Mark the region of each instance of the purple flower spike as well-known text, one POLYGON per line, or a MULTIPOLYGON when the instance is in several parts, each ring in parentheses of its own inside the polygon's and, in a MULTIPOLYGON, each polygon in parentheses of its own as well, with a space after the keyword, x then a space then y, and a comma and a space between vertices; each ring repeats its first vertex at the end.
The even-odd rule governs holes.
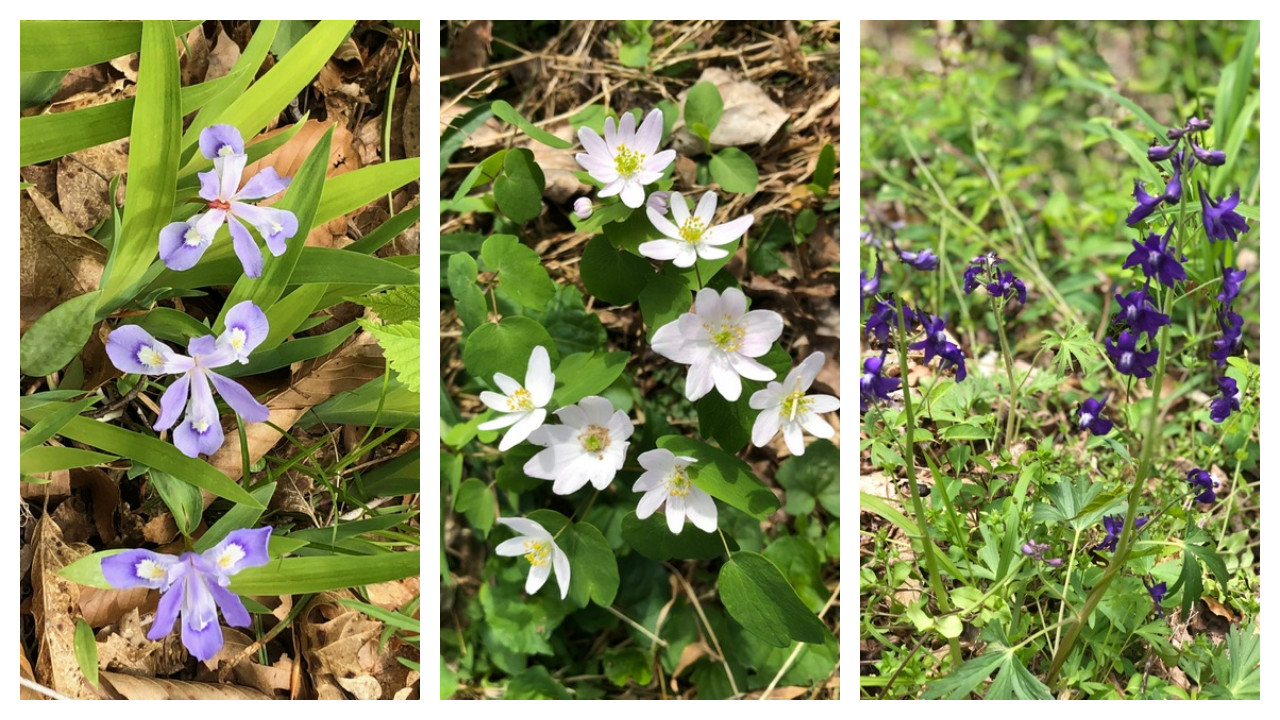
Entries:
POLYGON ((914 350, 924 349, 925 354, 924 363, 928 363, 936 356, 941 357, 940 369, 944 369, 949 365, 957 367, 956 378, 957 382, 964 380, 967 375, 964 356, 958 345, 952 343, 946 339, 945 320, 932 314, 922 321, 926 332, 926 338, 908 347, 914 350))
POLYGON ((1173 173, 1166 185, 1166 188, 1162 198, 1165 203, 1172 205, 1176 204, 1181 200, 1182 192, 1182 187, 1181 176, 1183 161, 1183 151, 1179 151, 1173 161, 1173 173))
POLYGON ((1219 482, 1213 479, 1209 472, 1199 468, 1197 468, 1188 472, 1186 480, 1192 484, 1193 488, 1199 488, 1200 492, 1195 498, 1198 503, 1213 503, 1216 499, 1216 494, 1214 489, 1219 486, 1219 482))
POLYGON ((1135 332, 1145 333, 1150 337, 1154 337, 1159 328, 1171 323, 1169 316, 1159 312, 1154 301, 1149 295, 1149 279, 1148 285, 1142 289, 1133 291, 1125 295, 1115 294, 1119 306, 1115 320, 1118 323, 1122 322, 1135 332))
POLYGON ((925 249, 917 252, 898 250, 899 257, 903 262, 916 269, 924 271, 931 271, 936 270, 939 264, 939 258, 929 249, 925 249))
POLYGON ((1121 332, 1117 342, 1113 342, 1110 337, 1105 339, 1105 345, 1108 353, 1112 358, 1119 372, 1138 378, 1146 378, 1152 376, 1151 368, 1158 359, 1158 348, 1143 352, 1136 350, 1136 343, 1139 335, 1133 334, 1126 330, 1121 332))
POLYGON ((1247 270, 1235 270, 1224 266, 1222 289, 1215 299, 1222 303, 1224 307, 1229 308, 1240 294, 1243 282, 1247 275, 1247 270))
POLYGON ((1219 366, 1224 366, 1228 357, 1241 347, 1243 340, 1243 317, 1225 308, 1218 314, 1218 322, 1223 334, 1212 343, 1214 349, 1209 353, 1210 358, 1215 360, 1219 366))
POLYGON ((874 405, 881 401, 891 401, 890 393, 898 389, 901 384, 901 379, 883 376, 884 362, 888 350, 882 352, 879 358, 871 357, 864 362, 864 373, 860 379, 860 411, 864 413, 868 410, 868 403, 874 405))
POLYGON ((1100 401, 1092 398, 1087 398, 1078 411, 1079 424, 1080 430, 1089 430, 1095 435, 1102 436, 1110 432, 1114 424, 1102 414, 1109 396, 1109 394, 1100 401))
POLYGON ((1134 186, 1133 195, 1138 204, 1136 208, 1126 217, 1126 224, 1131 227, 1135 226, 1157 209, 1163 200, 1163 196, 1153 197, 1145 191, 1145 183, 1140 180, 1134 180, 1134 186))
POLYGON ((158 641, 171 632, 176 621, 181 617, 181 636, 184 647, 200 661, 213 658, 223 646, 223 638, 217 616, 220 609, 228 625, 236 627, 249 627, 251 617, 238 596, 226 589, 231 576, 246 568, 266 565, 269 560, 267 545, 272 531, 270 526, 257 529, 234 530, 218 545, 200 554, 189 552, 176 556, 139 549, 131 550, 101 559, 101 569, 104 577, 113 587, 121 589, 144 587, 161 590, 161 597, 153 624, 147 635, 149 640, 158 641))
POLYGON ((1211 128, 1211 123, 1207 120, 1200 119, 1194 116, 1193 116, 1187 120, 1185 127, 1185 132, 1201 132, 1206 131, 1211 128))
POLYGON ((1164 618, 1164 614, 1161 604, 1167 592, 1167 587, 1166 582, 1154 583, 1154 578, 1148 573, 1148 577, 1143 579, 1143 584, 1147 589, 1153 601, 1154 609, 1158 612, 1160 617, 1164 618))
MULTIPOLYGON (((866 332, 874 336, 882 342, 886 342, 891 328, 896 329, 897 325, 897 308, 893 301, 881 301, 874 302, 873 310, 866 323, 866 332)), ((904 327, 909 330, 917 324, 918 320, 916 314, 911 308, 903 305, 904 327)))
POLYGON ((1222 395, 1210 402, 1210 417, 1216 423, 1224 422, 1230 416, 1232 412, 1240 410, 1241 393, 1236 382, 1233 378, 1223 376, 1216 379, 1222 395))
POLYGON ((1220 166, 1224 164, 1226 159, 1225 153, 1220 150, 1208 150, 1199 146, 1193 141, 1189 140, 1194 155, 1197 160, 1202 163, 1209 166, 1220 166))
POLYGON ((1173 226, 1171 225, 1162 237, 1153 233, 1149 234, 1144 242, 1133 239, 1134 251, 1129 255, 1122 267, 1129 268, 1137 265, 1141 267, 1146 277, 1156 279, 1168 287, 1174 287, 1177 281, 1186 279, 1186 275, 1175 249, 1168 245, 1173 226))
POLYGON ((1153 162, 1161 161, 1169 159, 1173 153, 1178 143, 1177 139, 1174 139, 1172 143, 1166 146, 1151 146, 1148 150, 1148 159, 1153 162))
POLYGON ((1202 207, 1202 220, 1207 234, 1211 242, 1219 240, 1236 240, 1238 232, 1248 233, 1250 229, 1244 218, 1235 212, 1239 199, 1239 187, 1227 200, 1219 197, 1217 202, 1210 201, 1206 195, 1202 186, 1197 185, 1202 207))

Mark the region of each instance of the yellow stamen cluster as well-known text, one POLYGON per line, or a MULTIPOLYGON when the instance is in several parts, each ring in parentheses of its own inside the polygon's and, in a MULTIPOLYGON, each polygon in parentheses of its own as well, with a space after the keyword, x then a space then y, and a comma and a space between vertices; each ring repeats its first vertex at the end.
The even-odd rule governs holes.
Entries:
POLYGON ((158 564, 151 560, 141 560, 135 567, 135 573, 137 577, 149 580, 159 580, 164 578, 166 573, 158 564))
POLYGON ((230 333, 229 343, 237 351, 243 349, 247 339, 244 329, 240 328, 233 328, 230 333))
POLYGON ((219 148, 217 152, 218 156, 223 157, 230 156, 236 154, 232 146, 228 144, 224 144, 219 148))
POLYGON ((666 486, 669 496, 674 497, 684 497, 688 495, 691 489, 691 484, 685 466, 676 465, 672 473, 666 480, 666 486))
POLYGON ((608 448, 611 443, 608 429, 597 425, 589 425, 579 436, 579 441, 583 449, 587 452, 602 456, 604 451, 608 448))
POLYGON ((783 398, 780 408, 780 415, 790 421, 794 421, 798 415, 802 415, 808 412, 812 400, 805 397, 804 391, 797 389, 783 398))
POLYGON ((549 562, 550 556, 550 546, 547 542, 530 539, 526 539, 523 544, 527 552, 524 556, 527 561, 534 567, 540 567, 544 566, 549 562))
POLYGON ((745 338, 745 329, 731 322, 727 315, 720 325, 718 329, 714 329, 710 324, 704 324, 703 328, 708 333, 710 341, 717 347, 726 352, 737 352, 745 338))
POLYGON ((507 399, 508 412, 515 412, 533 410, 533 405, 530 392, 524 388, 520 388, 510 396, 507 399))
POLYGON ((232 567, 245 557, 246 553, 240 545, 229 545, 217 559, 217 563, 220 568, 225 570, 232 567))
POLYGON ((646 155, 629 148, 624 144, 620 144, 615 153, 615 166, 618 173, 624 177, 629 177, 637 173, 642 166, 646 158, 646 155))
POLYGON ((690 217, 683 223, 679 229, 681 238, 692 245, 697 243, 705 233, 707 229, 707 225, 700 219, 696 217, 690 217))

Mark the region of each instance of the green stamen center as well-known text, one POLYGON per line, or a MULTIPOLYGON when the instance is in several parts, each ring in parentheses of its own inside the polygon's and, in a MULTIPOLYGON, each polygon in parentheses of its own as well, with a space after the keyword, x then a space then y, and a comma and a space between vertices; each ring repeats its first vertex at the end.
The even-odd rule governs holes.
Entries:
POLYGON ((530 392, 523 388, 520 388, 507 399, 508 412, 528 411, 533 409, 533 405, 530 392))
POLYGON ((624 143, 618 146, 615 155, 615 166, 618 173, 624 177, 629 177, 637 173, 646 158, 645 154, 637 152, 629 148, 624 143))
POLYGON ((745 329, 731 322, 729 316, 725 316, 717 330, 707 323, 702 326, 709 336, 710 341, 717 347, 726 352, 738 352, 742 342, 745 338, 745 329))
POLYGON ((790 421, 794 421, 798 415, 806 414, 813 401, 805 397, 804 391, 798 389, 783 398, 780 409, 780 415, 790 421))
POLYGON ((583 449, 587 452, 602 456, 604 450, 608 448, 611 442, 608 429, 597 425, 591 425, 579 435, 579 440, 583 449))
POLYGON ((524 546, 527 552, 524 556, 527 561, 534 567, 540 567, 544 566, 549 562, 550 552, 549 544, 545 542, 530 539, 524 541, 524 546))
POLYGON ((692 245, 697 243, 707 230, 706 224, 700 219, 696 217, 690 217, 680 226, 680 235, 682 239, 692 245))

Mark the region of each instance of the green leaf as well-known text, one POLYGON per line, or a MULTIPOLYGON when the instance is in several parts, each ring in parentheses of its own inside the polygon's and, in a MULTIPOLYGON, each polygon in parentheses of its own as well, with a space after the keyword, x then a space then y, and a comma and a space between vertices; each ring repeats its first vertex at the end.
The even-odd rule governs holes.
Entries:
POLYGON ((622 373, 630 357, 629 353, 622 351, 613 352, 591 351, 565 356, 555 369, 556 385, 552 398, 554 406, 562 407, 576 403, 584 397, 601 393, 613 383, 622 373))
POLYGON ((1115 89, 1094 81, 1082 78, 1068 78, 1064 83, 1093 91, 1110 99, 1133 113, 1147 128, 1153 135, 1163 140, 1168 128, 1157 121, 1138 104, 1124 96, 1115 89))
POLYGON ((736 552, 720 570, 718 583, 722 602, 730 616, 748 630, 775 647, 786 647, 793 641, 821 644, 830 636, 830 631, 800 600, 779 569, 764 556, 749 552, 736 552))
MULTIPOLYGON (((727 555, 725 547, 718 532, 707 533, 686 521, 679 534, 671 533, 665 515, 656 513, 642 520, 630 511, 622 520, 622 537, 627 544, 642 555, 656 561, 663 561, 674 558, 708 560, 727 555)), ((738 550, 737 543, 725 536, 731 550, 738 550)))
POLYGON ((534 665, 521 672, 508 682, 503 698, 509 700, 569 700, 573 697, 562 684, 551 677, 546 668, 541 665, 534 665))
POLYGON ((825 143, 820 153, 816 166, 811 187, 816 187, 821 191, 816 194, 824 197, 828 194, 833 181, 836 164, 835 148, 829 143, 825 143))
POLYGON ((556 284, 555 296, 541 311, 531 310, 524 313, 538 321, 545 327, 562 355, 578 352, 591 352, 605 346, 607 335, 597 313, 586 309, 582 293, 576 286, 569 284, 556 284))
POLYGON ((493 114, 490 103, 478 104, 452 120, 440 137, 440 174, 443 175, 451 158, 463 145, 467 137, 484 124, 493 114))
POLYGON ((648 327, 647 337, 650 341, 656 329, 676 320, 679 316, 689 311, 692 307, 693 295, 685 285, 679 280, 663 274, 650 275, 647 284, 638 297, 643 320, 648 327))
POLYGON ((708 140, 722 117, 724 105, 720 92, 713 83, 702 81, 691 87, 687 95, 684 110, 684 118, 687 125, 692 129, 696 123, 702 125, 706 134, 698 133, 704 140, 708 140))
POLYGON ((548 332, 538 323, 530 318, 522 316, 509 316, 496 323, 486 323, 473 331, 463 349, 463 361, 471 375, 487 383, 492 381, 494 375, 500 372, 514 378, 524 378, 527 370, 528 361, 533 349, 539 345, 547 348, 553 364, 558 361, 558 351, 548 332))
POLYGON ((713 178, 726 192, 749 194, 756 192, 759 176, 757 166, 746 153, 734 147, 727 147, 713 154, 709 166, 713 178))
POLYGON ((311 227, 315 227, 341 217, 385 196, 397 189, 420 178, 420 162, 418 158, 406 158, 384 163, 380 163, 338 175, 325 181, 311 227))
POLYGON ((459 675, 449 668, 446 662, 443 653, 440 656, 440 699, 445 700, 450 698, 457 692, 458 688, 459 675))
POLYGON ((782 463, 777 472, 777 481, 786 491, 786 511, 793 515, 806 515, 814 511, 816 501, 820 501, 827 512, 836 517, 840 517, 840 490, 839 449, 828 440, 820 439, 810 444, 803 455, 791 457, 782 463))
POLYGON ((591 600, 606 608, 613 603, 620 581, 615 557, 606 539, 595 526, 585 522, 579 522, 568 528, 569 522, 563 515, 550 510, 535 510, 527 515, 528 519, 537 522, 556 538, 556 543, 569 559, 571 570, 568 598, 579 607, 585 607, 591 600))
POLYGON ((476 478, 471 478, 462 483, 456 494, 453 506, 455 511, 464 514, 472 527, 477 530, 482 537, 487 537, 490 530, 494 526, 497 501, 493 492, 485 482, 476 478))
POLYGON ((539 128, 521 115, 507 101, 499 100, 494 102, 491 107, 494 114, 503 120, 518 127, 535 140, 554 149, 564 150, 572 147, 573 143, 561 139, 550 133, 539 128))
POLYGON ((1005 652, 990 652, 970 659, 943 678, 929 682, 922 699, 965 699, 1004 662, 1005 652))
POLYGON ((421 421, 420 394, 409 390, 393 378, 388 383, 384 397, 383 378, 377 378, 366 383, 353 391, 339 394, 317 407, 300 423, 304 427, 310 427, 310 421, 334 424, 374 425, 378 427, 419 427, 421 421))
POLYGON ((541 169, 537 164, 531 151, 519 147, 507 152, 503 162, 503 173, 494 180, 494 196, 500 211, 516 223, 523 224, 537 217, 542 212, 542 196, 545 185, 545 177, 541 169))
POLYGON ((690 476, 695 485, 715 497, 759 519, 764 518, 779 509, 779 503, 773 492, 754 476, 746 463, 734 456, 694 439, 676 435, 666 435, 657 440, 658 447, 664 448, 676 455, 691 456, 697 459, 697 463, 690 466, 690 476))
POLYGON ((492 182, 501 172, 504 165, 507 150, 499 150, 472 168, 451 199, 452 203, 459 203, 476 184, 482 185, 492 182))
POLYGON ((626 67, 638 68, 647 66, 650 62, 649 54, 653 46, 653 37, 646 32, 636 43, 624 43, 619 46, 619 62, 626 67))
MULTIPOLYGON (((218 85, 216 91, 207 102, 202 101, 188 109, 184 104, 184 115, 199 106, 199 110, 188 126, 181 143, 184 153, 190 153, 189 161, 201 162, 195 152, 200 132, 210 125, 220 122, 224 111, 239 99, 255 79, 282 26, 281 21, 260 21, 240 57, 227 75, 219 79, 222 83, 218 85)), ((306 115, 292 129, 273 137, 283 142, 292 137, 305 121, 306 115)), ((252 162, 264 156, 247 149, 252 162)), ((254 143, 254 149, 260 149, 268 143, 254 143)))
POLYGON ((79 667, 85 678, 93 687, 97 688, 99 684, 99 672, 97 647, 95 635, 91 626, 82 617, 77 617, 73 641, 74 651, 79 667))
POLYGON ((164 472, 152 469, 149 473, 150 482, 172 514, 180 532, 188 538, 200 524, 203 511, 203 501, 199 489, 164 472))
POLYGON ((605 674, 609 681, 618 687, 626 687, 629 683, 634 682, 641 687, 647 686, 652 681, 652 674, 651 663, 645 652, 636 647, 611 648, 606 650, 602 659, 602 663, 605 674))
POLYGON ((656 275, 647 261, 624 250, 616 249, 605 236, 596 236, 589 241, 583 250, 579 267, 584 286, 590 294, 613 305, 626 305, 636 300, 647 285, 650 278, 656 275))
POLYGON ((40 317, 20 339, 20 368, 23 374, 34 377, 48 375, 64 367, 75 358, 90 338, 94 326, 98 291, 93 291, 67 300, 40 317))
POLYGON ((70 447, 38 446, 23 452, 20 457, 20 472, 29 475, 81 467, 98 465, 118 459, 116 456, 70 447))
POLYGON ((388 244, 419 220, 421 211, 421 205, 416 205, 398 213, 381 224, 377 229, 344 248, 347 252, 370 254, 388 244))
POLYGON ((1226 133, 1233 125, 1243 106, 1246 95, 1252 84, 1254 67, 1260 38, 1260 22, 1255 20, 1248 23, 1244 39, 1236 56, 1230 66, 1230 72, 1223 72, 1218 88, 1213 117, 1216 142, 1221 146, 1226 139, 1226 133))
MULTIPOLYGON (((342 283, 356 285, 400 285, 420 283, 420 275, 396 262, 416 261, 417 257, 401 256, 394 261, 344 249, 303 247, 289 284, 342 283)), ((166 270, 160 273, 152 283, 152 287, 191 288, 233 284, 243 276, 242 266, 237 258, 231 256, 211 261, 203 261, 193 269, 182 272, 166 270)))
POLYGON ((940 635, 945 638, 950 639, 958 638, 963 633, 963 623, 958 615, 947 615, 937 619, 936 627, 940 635))
MULTIPOLYGON (((66 70, 99 63, 138 52, 144 38, 142 22, 105 21, 20 21, 20 72, 31 72, 54 70, 66 70)), ((199 25, 199 20, 174 24, 168 37, 169 45, 173 45, 175 36, 182 35, 199 25)))
POLYGON ((386 359, 403 385, 414 393, 420 392, 421 330, 419 321, 404 322, 392 325, 378 325, 362 319, 359 324, 371 333, 382 347, 386 359))
POLYGON ((478 269, 475 259, 466 253, 455 253, 449 257, 447 273, 449 291, 454 299, 456 311, 464 326, 463 337, 467 338, 474 330, 486 322, 487 316, 484 294, 476 284, 478 269))
POLYGON ((251 495, 258 504, 257 507, 237 503, 212 525, 193 545, 193 552, 201 553, 213 547, 234 530, 254 527, 274 494, 277 482, 270 482, 252 491, 251 495))
POLYGON ((28 431, 21 436, 19 444, 19 453, 24 453, 40 445, 58 433, 66 423, 94 404, 98 399, 96 395, 92 395, 74 403, 66 405, 51 413, 39 422, 32 425, 28 431))
POLYGON ((497 272, 500 288, 523 307, 538 309, 546 305, 553 297, 556 289, 536 251, 524 245, 513 235, 498 234, 488 238, 482 246, 481 256, 486 265, 497 272))
POLYGON ((21 110, 25 110, 48 102, 56 93, 60 87, 63 79, 67 74, 65 70, 55 70, 29 73, 25 72, 20 73, 20 81, 19 85, 21 110))
POLYGON ((367 295, 362 298, 355 298, 354 301, 371 309, 384 323, 391 324, 412 320, 421 320, 421 298, 420 287, 416 285, 399 287, 380 293, 367 295))
POLYGON ((292 557, 273 560, 264 566, 248 568, 231 577, 230 591, 243 595, 282 595, 315 593, 397 580, 418 575, 420 571, 420 551, 408 552, 390 552, 374 555, 342 556, 292 557))

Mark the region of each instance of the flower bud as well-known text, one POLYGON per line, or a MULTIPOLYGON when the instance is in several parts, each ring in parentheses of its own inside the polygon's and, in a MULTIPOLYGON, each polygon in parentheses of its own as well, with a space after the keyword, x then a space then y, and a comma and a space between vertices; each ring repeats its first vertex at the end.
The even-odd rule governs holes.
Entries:
POLYGON ((573 212, 579 219, 584 220, 588 219, 593 213, 592 201, 586 197, 580 197, 573 203, 573 212))
POLYGON ((647 207, 652 209, 661 215, 665 216, 669 209, 669 201, 671 193, 664 191, 656 191, 651 193, 647 201, 647 207))

